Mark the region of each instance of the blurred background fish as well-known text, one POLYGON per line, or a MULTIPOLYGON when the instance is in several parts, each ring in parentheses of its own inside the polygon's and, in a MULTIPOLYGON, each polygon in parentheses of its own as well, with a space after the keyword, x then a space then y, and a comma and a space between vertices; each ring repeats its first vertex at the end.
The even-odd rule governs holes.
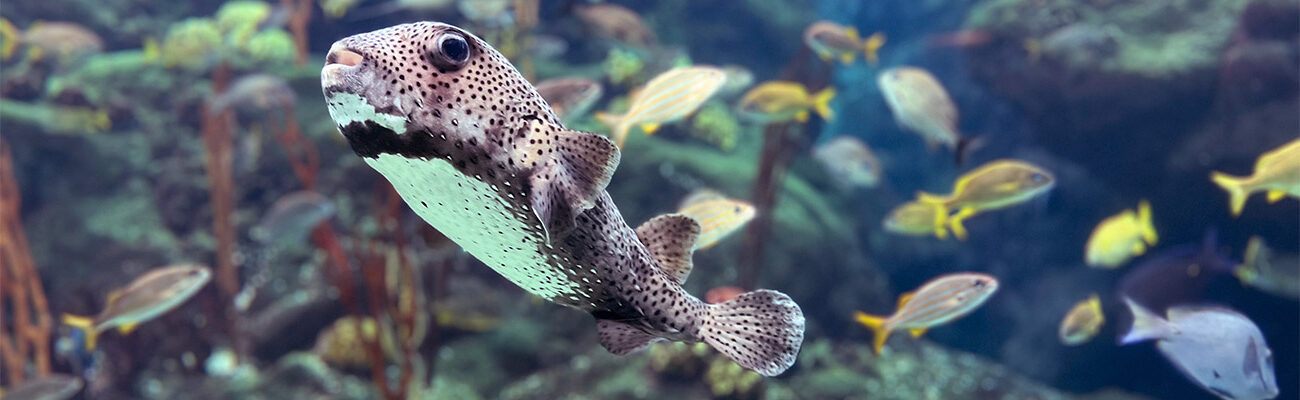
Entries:
POLYGON ((1224 190, 1228 192, 1232 214, 1236 217, 1240 215, 1249 196, 1258 191, 1266 192, 1269 204, 1276 202, 1287 196, 1300 197, 1300 139, 1296 139, 1278 148, 1260 155, 1255 165, 1253 175, 1246 177, 1237 177, 1216 171, 1212 173, 1211 179, 1224 190))
POLYGON ((937 206, 940 217, 936 221, 936 232, 941 231, 945 225, 958 239, 964 240, 968 235, 962 221, 983 211, 995 210, 1026 202, 1036 197, 1044 195, 1055 186, 1055 180, 1052 174, 1034 165, 1018 160, 1001 159, 983 165, 960 176, 954 185, 951 193, 947 196, 920 192, 916 200, 937 206))
POLYGON ((882 173, 880 162, 863 141, 851 136, 837 136, 824 143, 817 146, 813 149, 814 158, 835 178, 836 182, 848 187, 861 187, 870 188, 878 185, 882 173))
POLYGON ((981 306, 999 288, 997 279, 989 275, 977 273, 953 273, 934 278, 915 290, 901 295, 895 312, 888 316, 876 316, 859 311, 855 313, 855 321, 872 331, 874 335, 873 348, 877 354, 881 352, 891 332, 898 330, 907 330, 914 338, 919 337, 932 327, 942 325, 969 314, 981 306))
POLYGON ((710 248, 732 233, 738 230, 755 217, 756 213, 754 206, 746 202, 729 198, 722 194, 710 189, 699 189, 692 193, 682 200, 677 212, 696 220, 701 225, 701 231, 694 244, 694 250, 700 250, 710 248))
POLYGON ((603 88, 600 83, 590 79, 582 78, 558 78, 537 82, 536 87, 537 92, 545 99, 557 116, 564 120, 575 119, 585 115, 603 94, 603 88))
POLYGON ((1233 269, 1233 273, 1243 284, 1271 294, 1296 300, 1300 300, 1300 256, 1293 254, 1276 254, 1260 236, 1252 236, 1248 242, 1243 257, 1243 262, 1233 269))
POLYGON ((1149 246, 1154 246, 1159 238, 1152 222, 1150 204, 1144 199, 1139 204, 1136 210, 1125 210, 1102 221, 1095 227, 1086 245, 1085 258, 1089 266, 1101 268, 1116 268, 1125 264, 1134 257, 1144 254, 1149 246))
POLYGON ((835 95, 834 88, 826 88, 814 94, 801 84, 787 81, 769 81, 760 84, 747 92, 741 99, 737 109, 748 118, 764 123, 775 123, 793 120, 806 123, 810 117, 810 112, 815 112, 824 120, 831 120, 835 116, 830 104, 835 95))
POLYGON ((63 323, 85 332, 86 336, 85 344, 88 349, 95 349, 98 335, 106 330, 117 328, 121 334, 129 334, 137 326, 172 310, 184 303, 197 293, 211 279, 211 273, 207 267, 199 265, 177 265, 155 269, 137 278, 127 285, 108 294, 104 308, 98 315, 91 317, 63 314, 63 323))
POLYGON ((1099 296, 1093 292, 1088 298, 1077 303, 1069 310, 1062 320, 1058 332, 1061 343, 1070 346, 1077 346, 1086 343, 1096 336, 1105 321, 1099 296))
POLYGON ((875 66, 879 59, 877 52, 884 45, 885 38, 884 34, 879 32, 873 34, 865 39, 861 37, 856 28, 842 25, 827 21, 819 21, 808 26, 804 32, 804 43, 816 52, 823 61, 837 60, 845 65, 851 64, 855 58, 858 52, 862 52, 868 65, 875 66))
POLYGON ((631 127, 638 126, 648 134, 653 134, 662 124, 678 121, 693 113, 725 83, 726 75, 721 69, 705 66, 678 67, 658 75, 630 96, 628 111, 621 115, 602 113, 596 113, 597 119, 612 130, 611 136, 620 147, 624 144, 631 127))

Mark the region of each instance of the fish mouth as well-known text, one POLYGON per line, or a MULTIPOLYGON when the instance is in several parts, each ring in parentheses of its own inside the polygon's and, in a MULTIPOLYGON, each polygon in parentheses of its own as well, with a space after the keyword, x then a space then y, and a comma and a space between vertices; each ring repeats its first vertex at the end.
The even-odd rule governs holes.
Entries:
POLYGON ((350 78, 357 73, 365 59, 360 52, 348 47, 340 41, 334 43, 327 54, 326 63, 321 72, 321 81, 322 87, 327 94, 337 92, 353 92, 349 88, 350 78))

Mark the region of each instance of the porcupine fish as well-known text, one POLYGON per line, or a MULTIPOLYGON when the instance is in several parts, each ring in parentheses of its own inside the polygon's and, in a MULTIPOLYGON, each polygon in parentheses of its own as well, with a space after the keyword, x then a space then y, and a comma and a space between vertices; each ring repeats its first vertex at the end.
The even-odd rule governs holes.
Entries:
POLYGON ((803 339, 804 317, 798 305, 784 293, 759 289, 719 304, 708 304, 687 293, 681 286, 691 267, 692 246, 701 229, 693 219, 676 213, 655 217, 634 230, 627 225, 605 189, 621 156, 613 141, 600 136, 566 129, 539 94, 502 55, 476 36, 455 26, 420 21, 347 37, 332 44, 322 74, 322 86, 332 118, 356 154, 391 182, 406 203, 422 218, 493 269, 528 292, 560 304, 590 312, 597 320, 601 344, 614 354, 627 354, 660 340, 705 342, 745 367, 767 376, 780 374, 793 364, 803 339))

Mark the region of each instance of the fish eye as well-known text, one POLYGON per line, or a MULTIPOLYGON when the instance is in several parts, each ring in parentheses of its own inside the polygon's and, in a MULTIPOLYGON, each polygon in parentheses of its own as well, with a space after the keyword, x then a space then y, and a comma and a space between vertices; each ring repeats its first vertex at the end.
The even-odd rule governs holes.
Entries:
POLYGON ((458 67, 468 61, 470 53, 469 45, 466 39, 461 35, 452 31, 441 36, 438 40, 436 53, 434 59, 445 66, 453 68, 458 67))

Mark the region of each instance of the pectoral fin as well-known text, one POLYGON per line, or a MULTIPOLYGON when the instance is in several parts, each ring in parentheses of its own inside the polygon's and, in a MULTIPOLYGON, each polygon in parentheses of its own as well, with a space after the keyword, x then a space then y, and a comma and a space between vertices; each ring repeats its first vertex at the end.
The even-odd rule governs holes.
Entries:
POLYGON ((641 129, 648 135, 653 135, 662 125, 658 123, 647 123, 641 125, 641 129))
POLYGON ((909 329, 909 333, 911 334, 913 338, 917 338, 923 335, 924 333, 928 331, 928 328, 916 328, 912 329, 909 329))
POLYGON ((620 153, 613 141, 601 136, 548 126, 542 129, 552 129, 548 136, 547 145, 530 146, 523 150, 542 155, 530 178, 532 207, 551 238, 572 228, 574 217, 593 206, 608 184, 620 159, 620 153))
POLYGON ((1286 196, 1287 192, 1280 190, 1271 190, 1267 192, 1267 199, 1269 203, 1275 203, 1281 200, 1286 196))

